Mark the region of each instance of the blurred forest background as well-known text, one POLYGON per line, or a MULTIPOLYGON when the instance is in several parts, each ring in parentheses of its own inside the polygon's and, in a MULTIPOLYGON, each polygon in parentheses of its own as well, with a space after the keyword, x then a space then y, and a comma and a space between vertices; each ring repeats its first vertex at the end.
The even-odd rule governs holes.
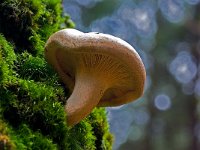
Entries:
POLYGON ((144 96, 135 102, 119 107, 107 108, 111 131, 115 136, 114 150, 131 150, 135 149, 140 150, 200 150, 200 0, 63 0, 64 11, 68 13, 76 24, 76 28, 85 32, 95 31, 114 35, 123 39, 132 45, 140 55, 145 65, 147 73, 147 78, 144 96))

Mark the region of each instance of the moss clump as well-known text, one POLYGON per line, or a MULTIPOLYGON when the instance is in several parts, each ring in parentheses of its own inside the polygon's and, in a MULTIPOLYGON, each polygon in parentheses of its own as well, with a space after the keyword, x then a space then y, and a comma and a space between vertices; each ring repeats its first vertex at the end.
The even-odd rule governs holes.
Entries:
POLYGON ((13 137, 13 141, 15 142, 17 149, 24 150, 37 150, 41 149, 56 150, 58 149, 57 145, 53 143, 53 141, 51 139, 47 138, 44 136, 39 132, 34 132, 31 130, 30 130, 28 126, 24 124, 25 125, 21 125, 15 132, 12 133, 16 135, 14 136, 13 137))
POLYGON ((16 56, 13 50, 13 48, 11 44, 6 41, 4 37, 0 34, 0 85, 5 84, 12 81, 11 80, 11 79, 14 74, 15 74, 13 70, 12 71, 14 64, 15 59, 16 61, 16 56))
POLYGON ((94 150, 96 149, 95 142, 96 138, 92 131, 93 126, 92 128, 91 124, 84 120, 85 121, 83 121, 70 130, 69 134, 71 138, 69 140, 70 146, 69 144, 70 149, 80 150, 84 149, 84 150, 88 149, 86 150, 94 150))
POLYGON ((11 124, 15 127, 19 127, 22 123, 26 123, 34 131, 40 130, 42 134, 46 136, 50 136, 54 142, 59 144, 61 147, 65 147, 65 142, 67 137, 66 135, 67 131, 67 127, 65 121, 65 115, 63 107, 59 101, 56 101, 58 92, 53 87, 47 86, 43 84, 35 83, 33 81, 25 80, 20 80, 19 78, 16 82, 1 88, 1 92, 4 93, 4 99, 0 101, 3 108, 2 114, 4 119, 5 119, 11 124))
POLYGON ((33 132, 33 131, 29 129, 27 125, 23 124, 17 129, 13 130, 14 129, 1 120, 0 121, 0 149, 3 150, 26 150, 39 149, 43 149, 54 150, 58 149, 56 144, 53 144, 52 140, 49 139, 44 136, 39 132, 33 132))
POLYGON ((72 27, 73 24, 69 20, 64 19, 62 13, 61 0, 0 0, 0 32, 3 33, 6 38, 10 41, 15 43, 16 47, 16 51, 21 52, 25 49, 33 54, 37 54, 43 51, 44 42, 53 32, 57 31, 62 23, 66 23, 67 25, 72 27))
POLYGON ((112 137, 109 132, 106 117, 105 109, 95 109, 92 114, 77 125, 72 128, 68 127, 66 123, 66 116, 63 105, 69 94, 67 89, 63 85, 59 78, 52 68, 48 65, 43 56, 44 43, 52 33, 64 27, 72 27, 73 24, 68 16, 63 16, 62 13, 61 0, 0 0, 0 149, 11 150, 43 149, 54 150, 60 149, 61 150, 111 150, 112 137))
POLYGON ((17 60, 15 63, 15 67, 14 69, 17 74, 22 78, 28 80, 33 80, 37 82, 43 82, 47 83, 52 84, 56 83, 58 80, 58 78, 54 71, 53 71, 44 59, 45 58, 42 58, 37 56, 33 56, 30 54, 26 52, 22 53, 23 54, 18 55, 17 60))
POLYGON ((111 145, 113 141, 113 137, 112 136, 109 132, 109 127, 107 121, 106 115, 106 111, 102 108, 94 109, 90 116, 88 117, 89 121, 91 124, 92 125, 94 134, 96 138, 95 143, 97 149, 99 149, 106 150, 111 149, 112 145, 111 145))

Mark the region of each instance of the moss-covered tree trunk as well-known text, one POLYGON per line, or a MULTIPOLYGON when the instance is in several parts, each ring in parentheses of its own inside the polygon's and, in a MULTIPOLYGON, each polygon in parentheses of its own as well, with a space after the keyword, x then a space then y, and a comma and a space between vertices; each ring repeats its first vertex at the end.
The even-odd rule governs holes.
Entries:
POLYGON ((66 116, 63 106, 69 94, 65 88, 57 75, 51 67, 46 62, 43 54, 45 42, 51 34, 62 28, 73 27, 73 24, 68 16, 63 15, 62 10, 61 0, 0 0, 0 150, 21 150, 34 149, 49 150, 53 149, 68 150, 91 150, 96 149, 101 150, 107 150, 111 149, 112 137, 109 131, 106 117, 106 113, 104 109, 96 109, 85 119, 83 121, 72 128, 68 127, 66 123, 66 116))

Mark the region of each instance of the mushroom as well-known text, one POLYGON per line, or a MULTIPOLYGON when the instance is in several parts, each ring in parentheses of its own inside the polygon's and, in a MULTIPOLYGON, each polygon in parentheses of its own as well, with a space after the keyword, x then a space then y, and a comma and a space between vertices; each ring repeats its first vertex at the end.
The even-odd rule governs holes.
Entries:
POLYGON ((133 47, 119 38, 106 34, 92 32, 88 33, 84 33, 74 29, 63 29, 50 36, 45 46, 45 56, 48 63, 52 65, 57 72, 64 83, 70 90, 72 94, 71 95, 66 102, 65 107, 65 111, 67 114, 67 122, 69 126, 75 125, 88 115, 89 115, 95 106, 118 106, 132 101, 140 97, 143 93, 146 75, 144 66, 140 57, 133 47))

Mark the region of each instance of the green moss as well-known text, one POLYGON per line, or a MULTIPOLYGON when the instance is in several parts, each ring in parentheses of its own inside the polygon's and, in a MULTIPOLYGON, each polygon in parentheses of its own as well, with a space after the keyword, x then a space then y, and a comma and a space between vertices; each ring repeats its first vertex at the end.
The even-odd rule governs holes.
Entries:
POLYGON ((47 63, 44 59, 45 58, 41 58, 37 56, 35 56, 35 57, 30 54, 26 52, 22 53, 23 54, 18 55, 17 60, 15 63, 15 70, 16 72, 20 77, 21 78, 29 80, 33 80, 37 82, 48 82, 53 84, 57 82, 58 81, 58 77, 56 73, 54 71, 47 63))
MULTIPOLYGON (((7 65, 10 65, 8 66, 12 67, 14 63, 15 59, 16 61, 16 56, 13 50, 13 46, 9 43, 8 43, 4 37, 2 37, 4 36, 0 34, 0 52, 1 60, 2 60, 6 61, 7 65)), ((13 68, 9 68, 11 69, 13 68)))
POLYGON ((56 150, 58 149, 56 144, 54 144, 52 140, 47 138, 44 136, 39 132, 33 132, 33 131, 29 129, 27 125, 21 125, 17 131, 16 130, 16 135, 14 140, 16 140, 15 143, 16 145, 18 150, 41 150, 39 149, 48 150, 56 150), (21 143, 20 145, 18 144, 21 143))
POLYGON ((111 150, 112 148, 113 137, 109 132, 109 126, 107 122, 106 113, 105 109, 103 108, 94 109, 90 116, 88 118, 93 128, 93 131, 96 138, 95 144, 97 149, 102 150, 111 150))
POLYGON ((85 120, 83 121, 70 130, 69 135, 70 136, 69 139, 70 146, 69 144, 69 149, 74 150, 74 149, 77 150, 87 149, 88 150, 95 150, 96 146, 95 148, 95 142, 96 138, 93 133, 91 124, 89 123, 85 120))
POLYGON ((18 80, 15 84, 7 85, 7 87, 1 89, 2 95, 4 92, 4 97, 0 98, 1 106, 3 107, 2 114, 4 119, 5 119, 16 128, 23 123, 29 124, 30 128, 35 131, 40 130, 44 136, 49 136, 57 143, 62 147, 64 147, 66 138, 67 128, 65 121, 65 116, 64 109, 60 102, 55 100, 59 98, 57 98, 57 91, 53 87, 47 86, 43 84, 34 83, 33 81, 25 80, 18 80))
POLYGON ((30 53, 35 54, 41 54, 46 40, 52 33, 60 29, 62 23, 67 24, 62 27, 73 27, 73 24, 66 20, 67 18, 63 17, 62 13, 61 0, 2 0, 0 3, 0 32, 2 32, 8 40, 15 43, 16 47, 16 52, 21 52, 25 49, 29 51, 30 53))
POLYGON ((39 132, 33 132, 32 129, 31 131, 27 125, 23 124, 17 129, 15 130, 7 124, 1 120, 0 121, 0 149, 3 150, 38 150, 42 149, 47 150, 54 150, 58 149, 56 144, 53 143, 51 139, 49 139, 44 136, 39 132))
POLYGON ((3 85, 4 85, 9 82, 12 82, 13 78, 14 79, 13 75, 16 75, 14 71, 12 70, 14 66, 14 61, 16 60, 16 56, 14 52, 13 47, 10 43, 8 43, 4 37, 0 34, 0 84, 3 85))
POLYGON ((61 0, 0 0, 0 149, 4 150, 25 150, 29 149, 68 150, 111 150, 112 137, 109 132, 106 117, 105 109, 95 109, 91 115, 72 128, 68 127, 66 123, 66 115, 64 111, 64 105, 69 93, 67 89, 63 85, 55 71, 48 65, 43 56, 44 43, 51 34, 63 27, 72 27, 73 25, 68 15, 62 15, 61 0))

